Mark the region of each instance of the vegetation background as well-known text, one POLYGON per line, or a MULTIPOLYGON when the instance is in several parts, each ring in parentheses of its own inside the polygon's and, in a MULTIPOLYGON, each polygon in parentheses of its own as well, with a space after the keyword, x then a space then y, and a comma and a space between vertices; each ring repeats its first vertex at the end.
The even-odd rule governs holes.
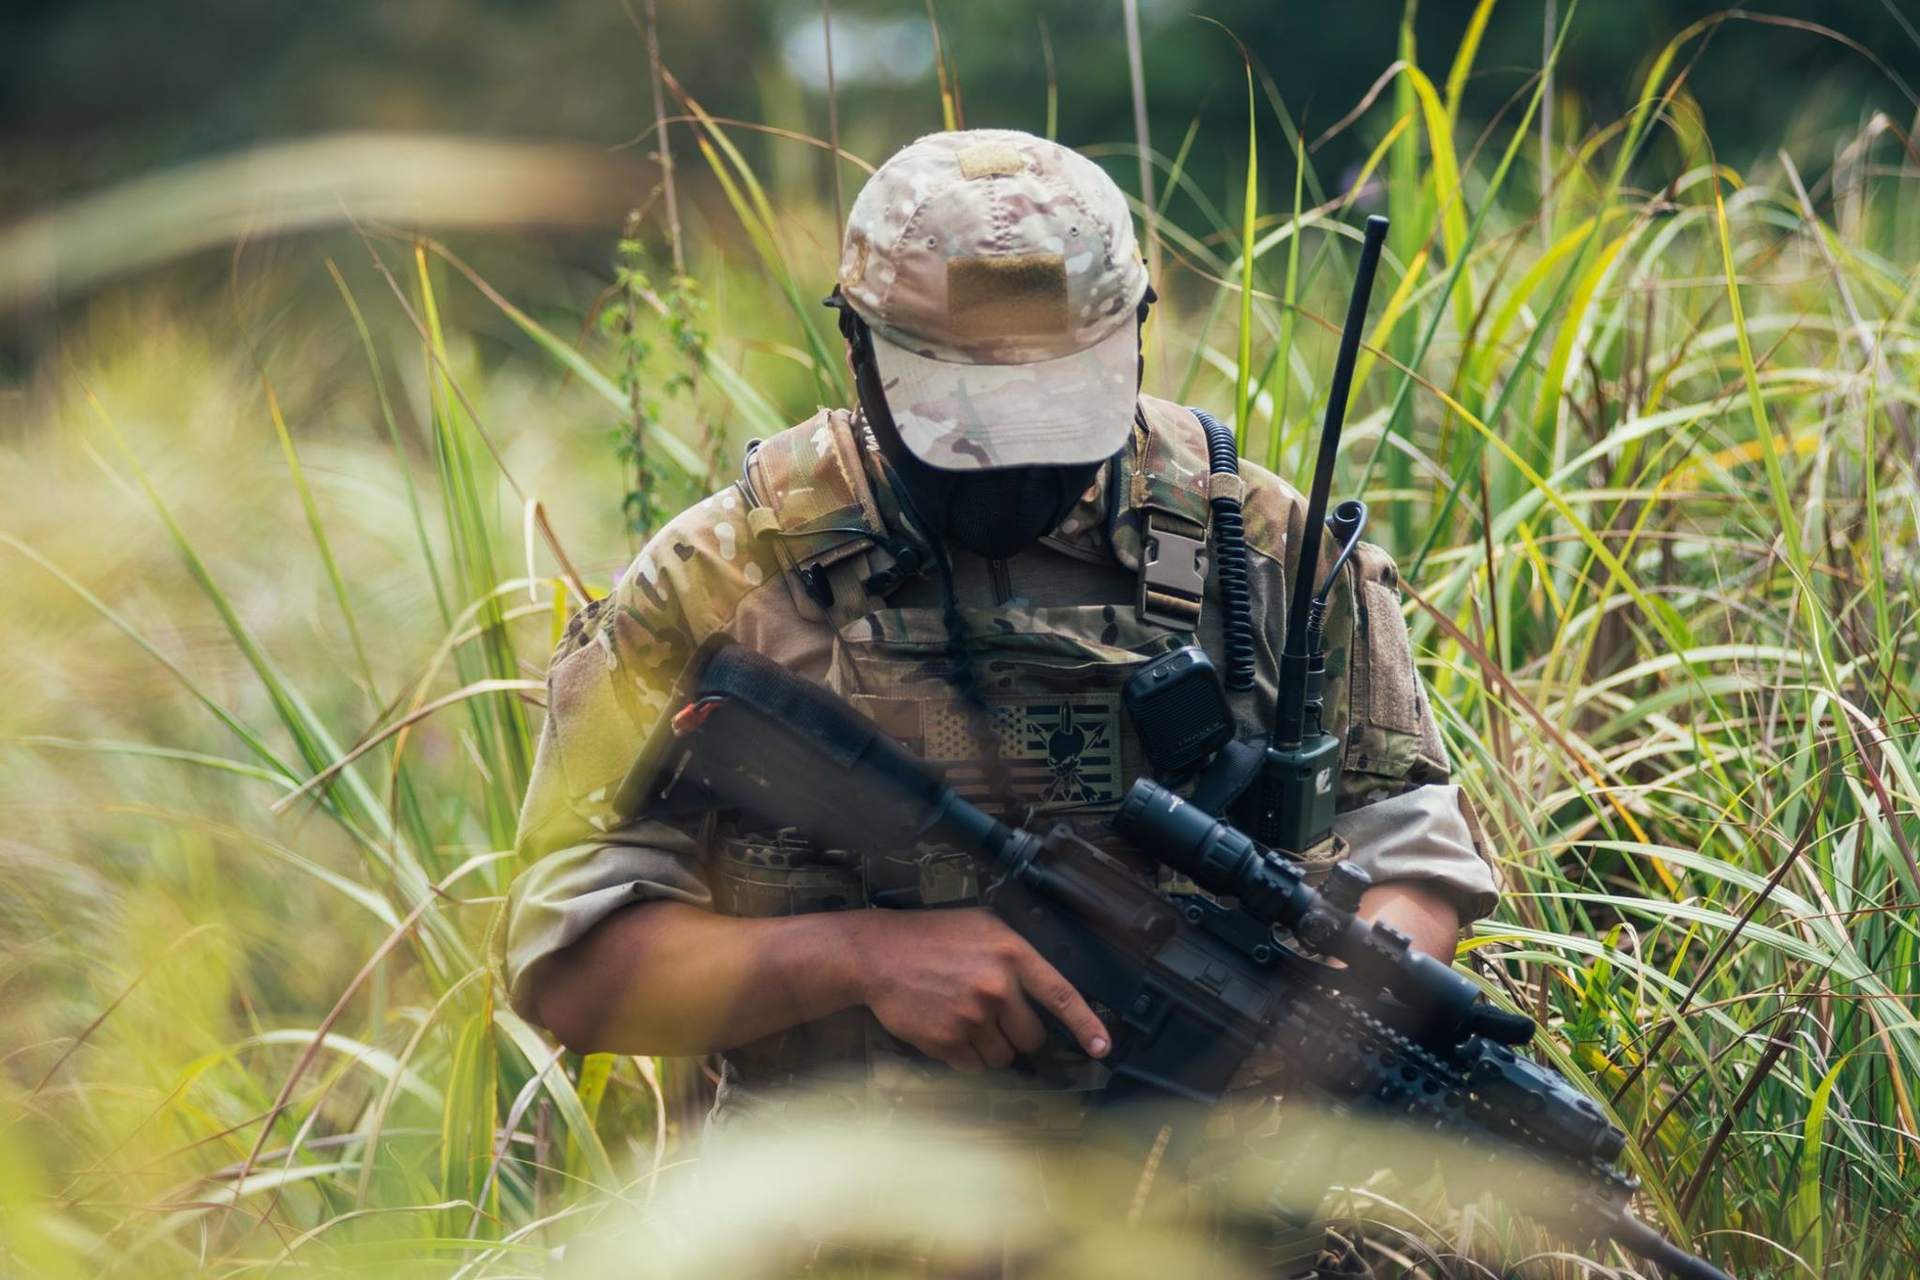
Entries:
MULTIPOLYGON (((694 1065, 565 1056, 504 1008, 485 965, 554 635, 584 595, 604 590, 651 523, 732 474, 742 443, 846 396, 823 294, 842 208, 870 162, 943 123, 1029 127, 1086 149, 1134 194, 1159 289, 1148 388, 1231 415, 1249 455, 1291 468, 1309 442, 1362 213, 1394 220, 1348 440, 1342 491, 1364 491, 1408 576, 1410 620, 1465 782, 1489 821, 1512 892, 1463 960, 1495 993, 1545 1020, 1544 1052, 1615 1110, 1655 1218, 1741 1275, 1883 1277, 1915 1271, 1920 1191, 1916 601, 1920 34, 1903 0, 1767 4, 1744 14, 1649 0, 1310 5, 1140 0, 1132 42, 1126 4, 852 2, 826 4, 591 0, 333 5, 37 3, 0 11, 0 815, 0 1272, 25 1275, 301 1271, 782 1273, 797 1266, 794 1223, 915 1237, 941 1258, 978 1260, 977 1206, 1009 1192, 1008 1170, 969 1149, 907 1155, 847 1134, 705 1155, 689 1180, 694 1065), (834 1224, 828 1204, 891 1207, 834 1224)), ((1482 1275, 1472 1256, 1547 1276, 1597 1273, 1496 1203, 1373 1179, 1343 1200, 1355 1252, 1382 1269, 1482 1275)), ((1191 1269, 1203 1240, 1112 1233, 1077 1201, 1012 1229, 1040 1275, 1191 1269)))

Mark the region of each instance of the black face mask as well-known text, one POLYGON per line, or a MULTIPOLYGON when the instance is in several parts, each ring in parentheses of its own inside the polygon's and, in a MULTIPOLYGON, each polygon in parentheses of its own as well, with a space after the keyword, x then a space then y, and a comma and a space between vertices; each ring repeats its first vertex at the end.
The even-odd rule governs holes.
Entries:
POLYGON ((932 485, 923 476, 908 480, 917 507, 932 520, 926 506, 944 504, 944 518, 937 527, 950 544, 990 559, 1003 559, 1037 542, 1061 523, 1094 479, 1101 463, 1072 467, 1022 467, 973 472, 938 472, 921 464, 923 471, 932 473, 932 485))
POLYGON ((1061 523, 1096 477, 1105 461, 1073 466, 1028 466, 975 471, 948 471, 925 464, 904 445, 890 415, 872 354, 871 338, 864 323, 842 303, 841 328, 853 352, 856 389, 864 415, 885 458, 905 489, 913 512, 930 533, 959 548, 990 559, 1004 559, 1038 541, 1061 523))

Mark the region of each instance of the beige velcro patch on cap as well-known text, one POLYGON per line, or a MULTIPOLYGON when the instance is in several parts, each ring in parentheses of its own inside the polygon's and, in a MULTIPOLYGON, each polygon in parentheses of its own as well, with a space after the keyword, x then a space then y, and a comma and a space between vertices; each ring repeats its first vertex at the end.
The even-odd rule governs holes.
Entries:
POLYGON ((957 160, 963 175, 968 180, 1019 173, 1026 168, 1026 159, 1017 148, 1003 143, 983 143, 965 148, 958 153, 957 160))
POLYGON ((948 318, 951 332, 957 337, 972 338, 1063 334, 1070 328, 1070 309, 1064 256, 1056 253, 1031 253, 954 258, 947 263, 948 318))

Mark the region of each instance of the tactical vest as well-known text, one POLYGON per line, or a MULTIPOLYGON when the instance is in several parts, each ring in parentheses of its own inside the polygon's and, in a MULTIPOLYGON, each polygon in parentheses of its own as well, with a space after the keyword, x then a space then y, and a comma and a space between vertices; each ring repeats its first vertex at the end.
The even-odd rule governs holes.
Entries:
MULTIPOLYGON (((949 633, 940 608, 897 607, 887 598, 918 565, 915 550, 891 532, 885 495, 868 482, 857 425, 846 412, 829 414, 813 431, 788 431, 751 449, 740 485, 751 534, 774 545, 796 612, 834 632, 827 684, 921 757, 941 765, 963 796, 992 803, 982 736, 995 736, 1000 783, 1024 811, 1010 816, 1044 826, 1065 820, 1124 857, 1106 821, 1147 764, 1120 700, 1123 683, 1149 659, 1191 640, 1202 611, 1209 512, 1204 433, 1191 412, 1144 397, 1133 440, 1107 474, 1108 518, 1102 553, 1139 575, 1135 602, 962 609, 975 683, 988 711, 967 707, 949 678, 949 633)), ((740 917, 769 917, 866 906, 912 909, 978 905, 981 890, 968 854, 938 847, 860 855, 816 848, 795 837, 718 826, 708 843, 708 875, 718 910, 740 917)), ((923 1098, 951 1075, 891 1041, 863 1009, 785 1032, 726 1055, 733 1085, 753 1091, 839 1070, 863 1073, 884 1094, 894 1082, 923 1098)), ((1019 1079, 1003 1072, 1010 1090, 967 1090, 972 1104, 989 1106, 999 1124, 1011 1107, 1025 1128, 1071 1118, 1072 1107, 1035 1107, 1035 1091, 1070 1096, 1101 1086, 1105 1069, 1064 1050, 1019 1079)), ((1045 540, 1066 554, 1087 557, 1089 548, 1058 532, 1045 540)), ((1156 874, 1152 863, 1135 856, 1143 876, 1156 874)))

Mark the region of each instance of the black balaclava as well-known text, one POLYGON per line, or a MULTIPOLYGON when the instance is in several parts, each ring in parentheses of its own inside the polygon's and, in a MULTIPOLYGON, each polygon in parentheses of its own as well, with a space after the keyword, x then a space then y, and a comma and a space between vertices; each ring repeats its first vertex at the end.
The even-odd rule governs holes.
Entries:
MULTIPOLYGON (((874 357, 871 334, 865 322, 836 293, 828 302, 839 309, 841 333, 848 339, 860 407, 887 462, 906 489, 910 507, 930 533, 955 546, 989 559, 1003 559, 1037 542, 1061 523, 1096 477, 1105 460, 1073 466, 1026 466, 967 471, 946 470, 928 465, 906 447, 891 416, 874 357)), ((1142 323, 1153 296, 1150 290, 1139 308, 1142 323)))

